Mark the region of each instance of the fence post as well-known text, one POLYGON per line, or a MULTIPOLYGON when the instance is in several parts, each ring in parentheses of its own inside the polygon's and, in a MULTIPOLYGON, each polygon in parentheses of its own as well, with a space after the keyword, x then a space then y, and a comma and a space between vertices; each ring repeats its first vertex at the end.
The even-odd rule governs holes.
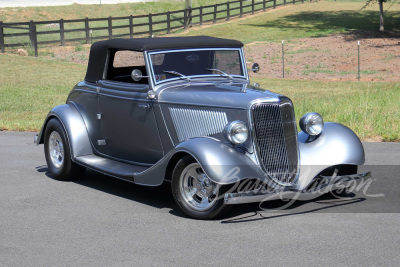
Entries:
POLYGON ((217 6, 215 3, 214 8, 214 13, 213 16, 214 14, 213 20, 214 25, 216 23, 217 13, 217 6))
POLYGON ((149 37, 152 38, 153 36, 153 30, 152 19, 152 15, 153 14, 149 13, 149 18, 148 16, 149 22, 149 37))
POLYGON ((171 30, 170 19, 170 11, 168 11, 167 14, 167 34, 170 34, 171 30))
POLYGON ((255 6, 255 0, 252 0, 252 14, 254 14, 255 6))
POLYGON ((266 9, 266 0, 263 0, 263 10, 265 13, 266 9))
POLYGON ((295 0, 293 0, 293 5, 295 5, 295 0))
POLYGON ((200 6, 199 15, 200 23, 200 27, 203 23, 203 8, 204 7, 200 6))
POLYGON ((38 53, 37 38, 36 24, 31 20, 29 24, 29 32, 31 44, 33 46, 34 50, 35 57, 38 57, 38 53))
POLYGON ((111 15, 108 19, 108 25, 109 39, 112 39, 112 19, 111 15))
POLYGON ((230 2, 229 1, 225 4, 227 4, 227 21, 231 20, 230 19, 230 2))
POLYGON ((130 38, 133 38, 133 17, 134 16, 130 15, 129 20, 130 35, 130 38))
POLYGON ((64 27, 64 20, 62 19, 61 18, 59 22, 60 30, 60 40, 61 46, 64 46, 65 44, 64 27))
POLYGON ((286 0, 284 0, 284 5, 286 5, 286 0))
POLYGON ((187 9, 185 9, 184 12, 184 29, 187 29, 187 24, 188 20, 187 15, 187 9))
POLYGON ((89 20, 87 16, 85 19, 85 28, 86 40, 86 44, 89 44, 90 42, 90 35, 89 20))
POLYGON ((276 0, 274 0, 274 7, 272 8, 276 9, 276 0))
POLYGON ((187 26, 190 27, 191 27, 192 23, 192 14, 193 16, 192 8, 188 8, 190 9, 187 9, 187 26))
POLYGON ((243 0, 240 0, 240 19, 243 15, 243 0))
POLYGON ((3 25, 3 21, 0 21, 0 47, 1 53, 5 53, 4 35, 3 25))

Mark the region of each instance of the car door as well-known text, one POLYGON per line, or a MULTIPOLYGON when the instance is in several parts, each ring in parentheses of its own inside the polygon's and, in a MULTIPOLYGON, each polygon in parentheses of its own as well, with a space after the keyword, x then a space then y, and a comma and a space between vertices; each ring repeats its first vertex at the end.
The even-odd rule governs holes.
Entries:
POLYGON ((106 155, 113 158, 140 164, 153 164, 163 157, 163 150, 155 117, 152 100, 147 99, 148 85, 140 85, 121 82, 109 81, 100 81, 101 88, 99 95, 99 109, 101 116, 101 128, 104 138, 101 143, 105 147, 106 155))

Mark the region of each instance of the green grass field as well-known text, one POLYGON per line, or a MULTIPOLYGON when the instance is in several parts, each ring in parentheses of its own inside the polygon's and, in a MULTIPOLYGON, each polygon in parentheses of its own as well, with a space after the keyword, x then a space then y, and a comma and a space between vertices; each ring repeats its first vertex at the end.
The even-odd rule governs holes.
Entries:
MULTIPOLYGON (((170 1, 163 0, 154 2, 105 5, 82 5, 76 4, 68 6, 40 7, 14 8, 6 8, 0 9, 0 21, 9 22, 28 22, 31 20, 36 21, 37 39, 39 43, 53 41, 53 44, 60 40, 60 33, 53 33, 59 29, 60 19, 68 20, 75 19, 83 19, 87 17, 91 19, 101 18, 106 19, 101 21, 89 21, 88 26, 92 31, 93 38, 108 38, 108 17, 113 17, 112 26, 115 27, 112 31, 112 36, 125 35, 127 38, 131 32, 129 26, 130 22, 128 16, 133 14, 133 32, 139 34, 134 37, 147 37, 149 29, 149 19, 147 16, 141 17, 134 17, 137 15, 144 15, 153 14, 152 19, 153 24, 152 29, 154 36, 167 34, 167 15, 162 13, 169 11, 181 11, 185 8, 185 2, 176 0, 170 1), (45 21, 45 23, 38 23, 41 21, 45 21)), ((227 0, 219 0, 215 1, 207 0, 195 0, 191 2, 194 9, 192 23, 195 24, 200 24, 200 10, 195 8, 202 6, 202 22, 209 22, 213 20, 214 4, 225 4, 217 6, 217 12, 216 19, 220 21, 226 17, 227 0)), ((28 25, 24 25, 22 29, 8 28, 4 28, 5 38, 5 43, 9 45, 16 44, 23 44, 29 49, 30 42, 28 31, 28 25)), ((85 22, 65 22, 64 27, 65 31, 64 35, 67 43, 72 43, 68 40, 74 39, 74 42, 86 43, 85 22)), ((170 17, 171 21, 170 26, 173 32, 181 32, 184 24, 184 16, 183 11, 177 13, 172 13, 170 17)), ((238 16, 240 5, 238 1, 229 4, 231 11, 229 16, 238 16)), ((242 8, 244 13, 251 12, 250 1, 245 1, 242 8)), ((255 0, 257 10, 262 9, 262 0, 255 0)), ((277 4, 283 3, 285 0, 277 0, 277 4)), ((272 6, 272 3, 266 3, 266 6, 272 6)))
MULTIPOLYGON (((373 31, 378 30, 379 24, 379 13, 377 5, 373 5, 362 10, 360 10, 365 4, 365 2, 318 2, 299 4, 294 7, 289 5, 284 7, 241 20, 236 20, 217 25, 211 27, 195 28, 188 32, 182 33, 182 35, 204 35, 217 36, 225 38, 239 39, 246 44, 255 42, 270 41, 280 42, 282 40, 288 40, 294 42, 297 38, 314 37, 319 37, 337 33, 342 33, 363 30, 373 31)), ((385 30, 400 30, 400 5, 394 4, 389 10, 385 12, 385 30)))
MULTIPOLYGON (((314 111, 323 115, 326 121, 334 121, 342 123, 350 127, 362 138, 381 138, 386 141, 400 141, 400 84, 396 83, 348 82, 323 82, 257 78, 251 82, 259 82, 263 88, 289 96, 294 102, 297 119, 307 112, 314 111)), ((22 57, 14 55, 0 55, 0 78, 2 82, 0 86, 0 130, 35 131, 39 130, 48 111, 56 105, 63 104, 69 92, 76 83, 84 78, 86 67, 83 65, 31 57, 22 57)))
MULTIPOLYGON (((101 18, 110 16, 115 17, 134 15, 141 15, 151 13, 159 13, 176 10, 181 10, 185 8, 185 2, 176 0, 160 0, 162 1, 117 4, 105 5, 101 5, 97 4, 93 5, 83 5, 75 4, 67 6, 30 7, 0 8, 0 21, 9 22, 21 22, 33 20, 36 21, 59 20, 60 18, 67 19, 79 19, 87 17, 92 18, 101 18)), ((227 2, 226 0, 192 0, 192 6, 195 7, 211 5, 227 2)))
MULTIPOLYGON (((389 141, 400 141, 400 84, 384 82, 337 82, 303 81, 261 78, 251 79, 261 84, 263 88, 289 96, 294 101, 297 120, 306 112, 314 111, 320 113, 326 121, 334 121, 342 123, 350 127, 363 139, 369 139, 389 141)), ((65 103, 68 93, 76 83, 82 80, 85 74, 86 66, 52 59, 25 57, 9 54, 0 54, 0 130, 35 131, 39 130, 48 111, 56 105, 65 103)), ((319 36, 331 33, 364 29, 376 29, 376 17, 372 10, 358 11, 363 2, 321 2, 294 6, 290 6, 268 13, 213 26, 207 26, 199 29, 194 28, 183 34, 190 35, 199 35, 204 34, 214 36, 238 39, 246 43, 257 41, 278 41, 282 39, 289 39, 295 42, 296 38, 314 36, 319 36), (283 28, 282 23, 288 27, 283 28)), ((386 21, 387 25, 391 25, 391 19, 399 19, 399 8, 389 11, 390 17, 386 21)))

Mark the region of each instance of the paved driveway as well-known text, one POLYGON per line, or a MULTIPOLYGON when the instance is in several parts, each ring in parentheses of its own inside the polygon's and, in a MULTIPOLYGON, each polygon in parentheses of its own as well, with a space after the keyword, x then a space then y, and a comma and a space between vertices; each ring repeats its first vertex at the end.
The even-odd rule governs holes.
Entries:
POLYGON ((151 188, 137 186, 89 171, 83 180, 75 182, 59 182, 48 177, 42 146, 33 146, 33 133, 0 132, 0 262, 2 266, 96 266, 103 265, 118 266, 235 265, 283 265, 288 266, 323 265, 367 266, 374 265, 399 266, 400 260, 399 169, 400 143, 365 143, 368 166, 363 167, 361 171, 372 170, 375 180, 368 193, 384 193, 386 197, 374 198, 357 194, 349 200, 337 199, 327 196, 313 201, 297 203, 286 210, 275 212, 270 210, 283 204, 279 201, 267 204, 265 212, 256 205, 238 205, 226 219, 211 221, 198 221, 185 218, 175 205, 167 187, 151 188))

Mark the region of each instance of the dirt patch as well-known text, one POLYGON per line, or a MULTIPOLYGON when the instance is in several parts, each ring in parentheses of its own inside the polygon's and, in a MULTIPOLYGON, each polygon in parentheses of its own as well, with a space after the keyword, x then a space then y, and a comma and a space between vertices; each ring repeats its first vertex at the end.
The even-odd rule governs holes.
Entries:
MULTIPOLYGON (((337 80, 341 81, 352 80, 357 80, 358 76, 358 41, 360 41, 360 76, 362 81, 400 81, 400 77, 397 72, 400 68, 400 40, 398 32, 381 34, 374 32, 357 32, 350 34, 342 34, 316 38, 305 38, 297 39, 293 41, 285 42, 284 47, 285 54, 284 59, 285 78, 304 80, 328 80, 332 81, 337 80)), ((261 71, 257 74, 252 74, 252 76, 259 76, 275 78, 281 78, 283 74, 282 57, 282 43, 253 43, 246 46, 245 50, 248 63, 255 62, 260 63, 261 71)))
MULTIPOLYGON (((302 38, 285 42, 284 46, 285 56, 284 60, 285 78, 291 79, 306 80, 347 81, 358 79, 358 41, 360 41, 360 80, 365 81, 388 81, 399 82, 400 78, 398 74, 400 67, 400 32, 383 33, 361 31, 350 34, 339 34, 326 37, 312 38, 302 38)), ((260 63, 261 71, 257 74, 251 73, 250 76, 257 77, 282 78, 283 69, 282 62, 282 44, 274 42, 251 43, 244 47, 249 67, 254 62, 260 63)), ((39 51, 41 57, 77 63, 86 65, 88 60, 90 45, 79 45, 74 46, 50 47, 44 48, 39 51)))
POLYGON ((89 56, 90 48, 91 45, 82 44, 78 44, 74 46, 66 46, 46 47, 39 50, 39 56, 44 58, 76 63, 80 64, 87 65, 89 56))

